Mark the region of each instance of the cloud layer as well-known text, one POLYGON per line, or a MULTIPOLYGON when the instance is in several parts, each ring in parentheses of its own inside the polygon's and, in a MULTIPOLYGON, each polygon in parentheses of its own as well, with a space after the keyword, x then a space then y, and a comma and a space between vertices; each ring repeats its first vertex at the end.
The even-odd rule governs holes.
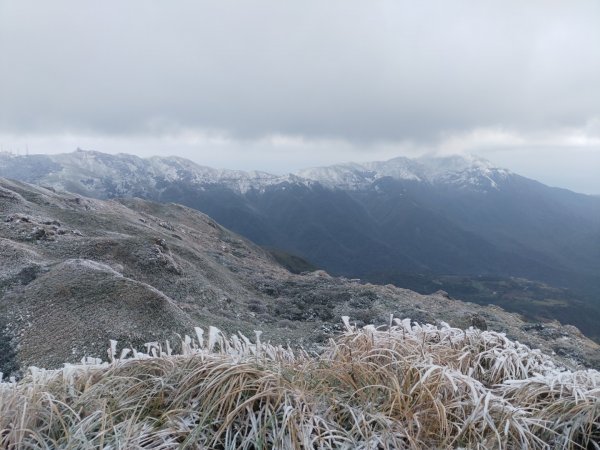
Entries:
POLYGON ((599 149, 600 61, 600 3, 592 1, 452 1, 307 0, 300 2, 265 1, 204 1, 150 2, 143 0, 88 2, 72 1, 36 2, 0 2, 0 137, 9 144, 38 136, 50 143, 53 136, 93 137, 97 141, 145 142, 185 147, 194 135, 199 152, 215 149, 211 140, 234 142, 241 158, 244 147, 260 158, 262 143, 284 138, 303 145, 279 146, 282 160, 302 160, 302 151, 331 144, 330 155, 348 153, 379 155, 392 148, 402 151, 489 151, 490 139, 495 148, 546 148, 540 142, 565 149, 599 149))

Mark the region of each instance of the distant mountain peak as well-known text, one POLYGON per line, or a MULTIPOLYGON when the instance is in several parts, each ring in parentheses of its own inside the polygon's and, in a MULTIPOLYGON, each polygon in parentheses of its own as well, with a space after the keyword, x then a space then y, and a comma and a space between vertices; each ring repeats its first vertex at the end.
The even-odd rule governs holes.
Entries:
POLYGON ((490 161, 475 155, 469 154, 462 155, 454 154, 452 155, 440 156, 425 155, 414 159, 414 160, 432 172, 444 173, 451 172, 457 172, 470 169, 492 169, 496 167, 490 161))
POLYGON ((395 179, 417 181, 438 184, 450 184, 465 188, 499 189, 498 181, 507 177, 511 171, 495 167, 490 161, 473 155, 452 155, 448 156, 424 156, 416 158, 398 157, 385 161, 340 164, 324 167, 319 167, 302 170, 296 173, 301 177, 318 182, 326 186, 347 189, 358 189, 366 187, 377 180, 386 177, 395 179))

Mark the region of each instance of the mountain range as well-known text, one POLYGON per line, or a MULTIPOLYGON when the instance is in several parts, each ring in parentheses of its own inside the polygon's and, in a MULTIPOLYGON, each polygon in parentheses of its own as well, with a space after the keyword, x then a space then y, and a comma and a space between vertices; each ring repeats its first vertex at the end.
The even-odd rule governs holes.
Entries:
POLYGON ((262 246, 298 256, 332 274, 410 287, 425 292, 437 288, 447 290, 451 295, 482 303, 502 303, 535 319, 560 319, 576 325, 592 337, 600 338, 596 321, 600 308, 600 198, 551 187, 519 175, 476 157, 450 157, 396 158, 385 162, 353 163, 304 170, 283 176, 266 173, 211 169, 182 158, 142 158, 123 154, 115 155, 79 150, 69 154, 17 156, 0 154, 0 175, 99 199, 136 197, 159 202, 174 202, 202 211, 224 226, 262 246), (526 292, 536 291, 536 299, 523 294, 517 302, 515 291, 526 292), (535 302, 541 305, 545 315, 539 315, 531 305, 535 302), (474 292, 464 288, 465 283, 474 288, 474 292))
POLYGON ((192 333, 195 327, 217 326, 228 334, 239 332, 252 338, 255 330, 263 330, 263 341, 315 350, 343 327, 341 316, 349 316, 355 324, 387 325, 391 317, 410 318, 421 323, 439 323, 443 321, 464 328, 470 326, 504 332, 513 339, 556 355, 568 366, 600 366, 599 346, 585 337, 574 327, 551 323, 543 325, 526 321, 497 307, 476 305, 451 299, 443 291, 427 296, 389 285, 377 285, 331 276, 321 270, 300 274, 289 273, 266 251, 195 210, 174 203, 157 203, 139 199, 100 200, 0 178, 0 369, 6 375, 17 375, 30 365, 51 368, 89 356, 105 358, 110 339, 118 340, 123 345, 141 349, 146 342, 179 342, 182 335, 192 333))

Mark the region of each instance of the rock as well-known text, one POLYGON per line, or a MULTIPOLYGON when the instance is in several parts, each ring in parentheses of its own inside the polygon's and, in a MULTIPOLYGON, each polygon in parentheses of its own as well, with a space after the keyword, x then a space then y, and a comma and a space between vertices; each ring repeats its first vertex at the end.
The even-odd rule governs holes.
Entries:
POLYGON ((435 292, 431 295, 433 295, 439 296, 449 299, 451 298, 447 291, 441 290, 439 290, 435 292))
POLYGON ((487 323, 484 317, 479 314, 472 314, 470 317, 471 326, 472 326, 479 329, 483 331, 487 330, 487 323))

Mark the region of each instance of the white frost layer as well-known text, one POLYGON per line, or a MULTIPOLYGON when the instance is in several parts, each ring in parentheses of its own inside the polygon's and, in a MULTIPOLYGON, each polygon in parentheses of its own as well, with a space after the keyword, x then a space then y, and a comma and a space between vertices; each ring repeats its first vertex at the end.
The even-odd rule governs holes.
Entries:
POLYGON ((82 191, 104 191, 108 179, 112 195, 140 195, 140 191, 161 189, 161 183, 184 182, 197 185, 202 189, 214 185, 224 186, 242 194, 254 189, 261 191, 270 186, 301 185, 309 187, 317 183, 327 187, 351 190, 366 188, 379 179, 386 177, 435 184, 453 185, 463 188, 482 190, 499 189, 499 182, 509 176, 510 172, 504 169, 495 168, 489 161, 473 156, 423 157, 412 159, 400 157, 385 161, 361 163, 350 163, 305 169, 292 174, 276 175, 265 172, 216 169, 200 165, 186 159, 177 157, 154 157, 145 159, 130 155, 108 155, 91 151, 78 151, 73 153, 53 156, 63 169, 48 176, 56 182, 80 182, 82 191))

